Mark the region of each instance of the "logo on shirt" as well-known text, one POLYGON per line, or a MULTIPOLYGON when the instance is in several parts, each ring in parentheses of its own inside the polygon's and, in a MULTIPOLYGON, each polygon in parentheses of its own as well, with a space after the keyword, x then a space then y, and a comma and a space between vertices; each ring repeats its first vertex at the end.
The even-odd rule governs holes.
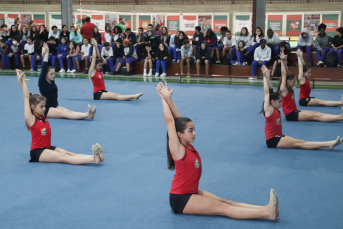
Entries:
POLYGON ((194 162, 195 160, 195 168, 197 168, 197 170, 200 166, 200 164, 197 158, 195 158, 194 162))
POLYGON ((292 100, 294 100, 294 95, 292 95, 292 100))
POLYGON ((99 75, 99 79, 101 79, 101 75, 99 75))
POLYGON ((47 131, 46 132, 46 128, 43 128, 41 131, 41 135, 44 135, 42 136, 46 135, 47 131))
POLYGON ((281 118, 277 119, 276 124, 279 125, 281 121, 280 119, 281 118))

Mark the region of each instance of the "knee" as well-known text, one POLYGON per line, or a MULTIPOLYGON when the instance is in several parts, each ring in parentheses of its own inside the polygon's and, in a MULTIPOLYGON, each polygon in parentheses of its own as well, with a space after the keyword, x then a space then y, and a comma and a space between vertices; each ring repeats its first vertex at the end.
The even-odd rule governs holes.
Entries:
POLYGON ((300 147, 302 145, 306 142, 305 140, 301 140, 297 139, 294 144, 295 144, 296 147, 300 147))
MULTIPOLYGON (((205 64, 209 64, 209 61, 207 60, 205 60, 205 64)), ((199 60, 199 62, 200 62, 200 61, 199 60)))

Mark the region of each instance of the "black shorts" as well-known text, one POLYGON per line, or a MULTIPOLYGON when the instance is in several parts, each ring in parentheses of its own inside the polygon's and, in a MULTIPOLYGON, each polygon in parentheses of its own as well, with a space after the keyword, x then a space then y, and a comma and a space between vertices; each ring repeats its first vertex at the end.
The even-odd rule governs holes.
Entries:
POLYGON ((103 90, 96 92, 93 94, 94 98, 94 100, 100 100, 101 96, 103 92, 109 92, 106 90, 103 90))
MULTIPOLYGON (((48 112, 51 107, 49 106, 44 107, 46 108, 44 115, 47 119, 47 116, 48 112)), ((55 107, 51 106, 54 108, 57 108, 55 107)))
POLYGON ((31 160, 28 162, 39 162, 39 160, 40 156, 45 149, 55 150, 56 148, 55 146, 51 146, 48 148, 37 148, 30 151, 31 160))
POLYGON ((276 136, 267 140, 266 141, 267 147, 270 148, 277 148, 277 146, 282 137, 285 137, 285 135, 281 135, 283 136, 276 136))
POLYGON ((174 213, 178 213, 182 214, 185 207, 188 202, 188 201, 193 194, 192 193, 188 194, 181 194, 183 195, 174 194, 170 193, 170 205, 174 213))
MULTIPOLYGON (((199 59, 200 61, 200 65, 205 65, 205 59, 199 59)), ((209 64, 211 64, 211 60, 207 60, 209 61, 209 64)))
POLYGON ((312 98, 316 98, 314 97, 307 97, 309 98, 305 98, 299 99, 299 105, 302 106, 307 106, 307 105, 310 101, 312 98))
POLYGON ((294 111, 293 111, 286 116, 286 120, 289 121, 298 121, 299 112, 301 112, 300 110, 296 110, 294 111))

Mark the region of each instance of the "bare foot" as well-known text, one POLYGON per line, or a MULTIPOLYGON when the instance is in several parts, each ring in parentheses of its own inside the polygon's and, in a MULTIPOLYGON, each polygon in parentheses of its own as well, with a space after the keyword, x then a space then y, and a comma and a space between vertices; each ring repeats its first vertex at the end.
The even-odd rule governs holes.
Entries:
POLYGON ((92 145, 92 149, 94 157, 94 162, 95 164, 99 164, 100 162, 100 157, 97 152, 97 147, 94 145, 92 145))
POLYGON ((271 190, 274 194, 276 196, 277 202, 276 215, 276 219, 279 215, 279 211, 278 202, 278 197, 274 189, 271 189, 271 190))
POLYGON ((87 112, 88 118, 93 119, 91 118, 92 114, 92 108, 90 104, 88 104, 88 111, 87 112))
POLYGON ((336 140, 332 141, 331 140, 332 144, 331 143, 329 147, 328 145, 328 149, 332 150, 334 147, 342 143, 343 139, 338 136, 336 140))
POLYGON ((270 201, 268 205, 267 204, 268 214, 268 219, 273 220, 275 220, 277 216, 278 200, 276 197, 276 196, 272 190, 271 188, 270 193, 270 201))
POLYGON ((93 107, 91 111, 91 115, 90 118, 93 119, 94 119, 94 118, 96 111, 96 107, 94 104, 93 107))
POLYGON ((100 158, 100 161, 103 162, 104 161, 103 150, 101 146, 99 145, 101 144, 96 143, 97 151, 98 154, 100 158))
POLYGON ((135 100, 138 100, 143 94, 143 92, 139 94, 136 94, 136 96, 135 100))

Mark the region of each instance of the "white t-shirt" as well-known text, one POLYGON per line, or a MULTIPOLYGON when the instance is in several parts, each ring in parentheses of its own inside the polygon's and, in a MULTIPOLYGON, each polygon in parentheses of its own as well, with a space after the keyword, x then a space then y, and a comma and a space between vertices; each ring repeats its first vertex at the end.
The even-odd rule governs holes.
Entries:
POLYGON ((105 31, 105 41, 111 43, 111 33, 106 33, 105 31))
POLYGON ((223 43, 225 45, 232 46, 236 46, 236 41, 235 37, 231 36, 231 40, 230 40, 225 36, 223 43))
POLYGON ((48 37, 49 39, 52 35, 55 39, 59 39, 60 32, 58 30, 56 34, 53 33, 53 31, 50 31, 48 35, 48 37))
POLYGON ((89 52, 91 47, 92 47, 89 43, 87 47, 84 45, 82 45, 81 50, 81 51, 83 54, 83 56, 89 56, 89 52))
POLYGON ((27 50, 27 53, 31 54, 29 53, 34 53, 34 44, 29 45, 27 42, 24 47, 24 50, 27 50))
POLYGON ((113 56, 113 51, 111 46, 109 50, 106 50, 106 47, 103 47, 101 51, 101 55, 104 56, 108 56, 106 57, 111 56, 113 56))

